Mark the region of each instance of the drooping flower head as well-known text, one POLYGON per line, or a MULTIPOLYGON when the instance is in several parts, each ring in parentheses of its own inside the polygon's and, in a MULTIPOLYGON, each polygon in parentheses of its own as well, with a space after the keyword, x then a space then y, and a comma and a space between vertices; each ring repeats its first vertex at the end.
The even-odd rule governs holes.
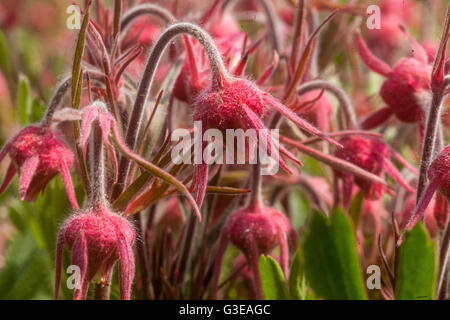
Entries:
MULTIPOLYGON (((191 105, 193 112, 193 117, 194 121, 200 121, 203 125, 202 129, 214 128, 224 132, 228 129, 240 129, 247 130, 252 129, 257 132, 259 141, 270 154, 275 161, 279 162, 280 166, 290 173, 289 169, 281 158, 279 152, 298 164, 300 162, 288 151, 274 140, 266 131, 262 118, 267 110, 266 105, 271 106, 302 129, 310 133, 318 136, 336 145, 340 145, 303 119, 269 94, 261 90, 251 81, 226 75, 223 78, 221 87, 211 85, 200 93, 191 105)), ((202 196, 198 199, 202 200, 202 196)))
POLYGON ((77 209, 78 205, 76 199, 72 179, 69 170, 73 163, 74 159, 72 152, 64 141, 62 135, 58 132, 51 129, 40 126, 29 126, 24 128, 4 146, 0 153, 0 162, 8 153, 11 160, 6 176, 0 188, 0 193, 4 192, 17 171, 19 172, 19 191, 21 200, 32 201, 36 199, 40 192, 43 192, 50 180, 60 173, 65 187, 68 198, 72 208, 77 209))
MULTIPOLYGON (((394 164, 390 161, 390 157, 393 156, 409 169, 415 171, 396 153, 378 139, 367 137, 347 136, 338 141, 343 145, 343 148, 335 150, 334 155, 337 157, 352 163, 375 175, 382 176, 386 173, 402 186, 414 193, 414 190, 404 180, 394 164)), ((387 191, 385 186, 362 179, 351 174, 338 171, 335 170, 336 177, 343 179, 344 208, 347 208, 350 202, 354 183, 357 184, 369 199, 376 200, 382 196, 383 192, 387 191)))
POLYGON ((379 110, 365 120, 362 125, 365 128, 369 129, 377 126, 386 120, 393 114, 402 122, 411 123, 420 123, 424 121, 425 113, 425 109, 429 104, 431 98, 430 83, 432 66, 428 62, 428 56, 424 49, 403 29, 401 29, 411 43, 414 53, 413 57, 403 58, 398 61, 392 68, 387 64, 373 55, 359 34, 356 39, 360 55, 365 64, 373 71, 378 73, 386 78, 379 93, 388 107, 379 110))
POLYGON ((249 267, 253 275, 254 284, 259 298, 262 298, 261 281, 258 268, 260 255, 270 253, 276 245, 280 245, 280 260, 282 269, 285 274, 287 273, 288 256, 287 235, 291 227, 288 219, 274 208, 262 206, 246 206, 231 214, 227 221, 222 237, 218 254, 217 265, 219 266, 215 271, 215 277, 213 287, 213 299, 217 288, 217 282, 222 258, 228 242, 229 241, 239 249, 245 255, 249 267))
POLYGON ((62 252, 65 245, 72 253, 72 265, 80 267, 80 287, 75 289, 74 300, 86 299, 89 284, 97 275, 102 286, 106 283, 114 265, 118 260, 119 264, 119 278, 121 295, 121 299, 130 299, 132 280, 133 282, 135 268, 133 251, 132 247, 135 235, 133 228, 127 220, 116 213, 111 211, 105 206, 91 208, 74 214, 66 221, 60 230, 58 237, 56 264, 55 299, 58 298, 60 276, 61 274, 62 252))

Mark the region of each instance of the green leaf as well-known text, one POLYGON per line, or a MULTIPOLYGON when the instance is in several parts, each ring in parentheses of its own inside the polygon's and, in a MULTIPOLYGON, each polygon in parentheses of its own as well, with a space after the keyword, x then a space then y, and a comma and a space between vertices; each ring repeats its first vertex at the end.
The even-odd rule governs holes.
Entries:
POLYGON ((259 269, 261 277, 261 281, 262 289, 265 299, 270 300, 285 300, 289 299, 289 296, 284 277, 283 273, 280 266, 278 264, 272 257, 268 256, 261 255, 259 262, 259 269))
POLYGON ((308 199, 301 191, 297 189, 293 189, 289 196, 289 204, 292 214, 292 227, 297 230, 305 225, 308 216, 310 211, 308 199))
POLYGON ((306 300, 307 296, 307 292, 306 279, 304 273, 304 263, 302 254, 301 249, 298 249, 293 259, 291 266, 289 280, 289 289, 290 295, 292 299, 301 300, 306 300))
POLYGON ((89 1, 79 34, 72 68, 72 98, 73 108, 78 108, 77 99, 77 92, 80 84, 81 76, 81 62, 84 51, 86 32, 89 24, 90 10, 90 3, 89 1))
POLYGON ((434 285, 436 277, 436 257, 434 244, 431 240, 421 224, 417 224, 412 230, 406 233, 405 238, 400 253, 397 286, 396 295, 396 299, 421 300, 426 300, 433 299, 434 293, 434 285))
POLYGON ((16 120, 18 115, 20 125, 25 126, 28 122, 28 118, 31 113, 31 98, 30 96, 31 92, 28 78, 24 75, 20 73, 19 78, 17 94, 17 111, 16 120))
POLYGON ((357 254, 353 228, 350 221, 341 209, 337 209, 332 212, 330 219, 318 211, 314 211, 309 226, 308 230, 305 234, 303 246, 306 279, 315 292, 317 296, 329 299, 344 299, 357 300, 366 299, 360 267, 357 254))

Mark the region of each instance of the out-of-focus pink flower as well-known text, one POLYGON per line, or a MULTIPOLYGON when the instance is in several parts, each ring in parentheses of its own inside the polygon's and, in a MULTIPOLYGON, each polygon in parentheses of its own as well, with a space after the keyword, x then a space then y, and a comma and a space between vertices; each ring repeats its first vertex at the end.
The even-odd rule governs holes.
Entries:
POLYGON ((431 98, 430 84, 432 66, 428 62, 428 56, 424 49, 404 30, 404 35, 409 39, 414 50, 414 57, 403 58, 396 63, 393 68, 372 54, 359 34, 356 39, 360 55, 365 64, 373 71, 378 73, 386 78, 380 91, 381 96, 387 105, 387 107, 380 109, 363 121, 362 127, 366 129, 374 128, 385 121, 393 114, 402 122, 411 123, 423 123, 425 116, 425 108, 429 105, 431 98))
POLYGON ((17 24, 18 20, 19 12, 20 12, 21 0, 3 0, 0 4, 0 29, 8 30, 12 28, 17 24))
MULTIPOLYGON (((355 136, 343 137, 339 142, 345 147, 335 150, 334 155, 337 157, 350 162, 360 167, 369 172, 382 177, 386 173, 394 179, 398 183, 409 191, 414 192, 414 191, 403 178, 393 163, 391 162, 390 157, 393 156, 400 160, 400 156, 391 150, 382 142, 374 138, 370 138, 355 136)), ((386 190, 386 187, 354 176, 352 174, 340 172, 335 170, 337 177, 343 179, 343 185, 344 207, 347 208, 350 203, 354 182, 358 185, 365 194, 368 199, 375 200, 379 199, 386 190)), ((407 163, 402 161, 403 165, 407 163)))
MULTIPOLYGON (((411 215, 414 211, 416 204, 416 197, 413 195, 409 195, 405 201, 402 210, 398 215, 399 220, 398 220, 400 229, 404 229, 405 228, 411 215)), ((434 216, 434 205, 435 201, 431 199, 430 204, 425 211, 424 216, 424 224, 429 232, 431 237, 433 237, 437 234, 438 228, 437 222, 434 216)))
POLYGON ((227 221, 224 231, 223 230, 217 261, 217 265, 214 276, 213 291, 213 297, 217 289, 217 283, 220 272, 220 267, 222 260, 228 241, 240 249, 245 256, 250 269, 253 274, 253 279, 258 298, 262 298, 261 283, 259 272, 259 258, 261 254, 269 254, 278 243, 280 246, 280 257, 281 267, 286 275, 287 273, 288 255, 287 234, 291 228, 289 220, 284 215, 273 208, 258 206, 253 207, 247 206, 231 214, 227 221))
POLYGON ((78 209, 78 205, 76 199, 72 179, 69 170, 73 163, 74 159, 72 152, 64 141, 62 136, 57 132, 49 128, 44 128, 40 126, 28 126, 23 129, 6 144, 0 152, 0 162, 8 153, 11 160, 6 176, 0 188, 0 193, 4 192, 17 171, 19 171, 19 192, 22 200, 30 201, 34 201, 40 192, 43 192, 49 181, 59 173, 60 173, 65 186, 67 195, 72 208, 78 209))

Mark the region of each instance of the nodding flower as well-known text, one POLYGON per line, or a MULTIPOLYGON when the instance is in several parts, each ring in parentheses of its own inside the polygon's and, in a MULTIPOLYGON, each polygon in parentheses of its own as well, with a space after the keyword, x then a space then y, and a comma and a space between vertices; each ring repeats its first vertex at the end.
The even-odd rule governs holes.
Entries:
POLYGON ((214 299, 217 289, 217 284, 220 273, 220 267, 225 250, 229 241, 239 249, 246 257, 248 266, 253 275, 253 280, 258 299, 262 299, 261 279, 259 272, 259 259, 262 254, 269 254, 277 244, 280 246, 280 259, 283 272, 287 274, 288 255, 287 234, 291 228, 290 223, 286 216, 279 212, 274 208, 262 206, 248 206, 235 211, 227 220, 220 244, 214 276, 212 299, 214 299))
MULTIPOLYGON (((335 150, 334 155, 337 157, 350 162, 360 167, 369 172, 381 177, 386 173, 402 186, 411 192, 415 192, 402 177, 400 173, 390 159, 391 155, 412 172, 417 172, 412 168, 396 152, 392 150, 385 144, 379 140, 374 138, 354 136, 343 137, 340 141, 344 148, 335 150)), ((353 185, 356 183, 365 194, 368 199, 375 200, 379 199, 385 191, 389 191, 385 186, 354 176, 351 174, 334 170, 336 177, 342 179, 343 183, 342 191, 343 195, 343 202, 344 208, 348 208, 352 195, 353 185)))
POLYGON ((89 159, 92 185, 87 208, 80 211, 76 211, 68 218, 60 229, 57 242, 55 285, 55 300, 58 297, 61 273, 63 248, 67 247, 72 253, 72 265, 77 266, 80 272, 79 286, 75 288, 74 299, 86 299, 89 284, 97 276, 96 282, 104 286, 110 280, 111 272, 115 263, 119 261, 119 276, 121 299, 130 299, 132 282, 134 277, 135 266, 132 246, 134 241, 135 235, 134 229, 124 217, 110 209, 106 198, 105 183, 104 133, 105 127, 102 116, 96 116, 95 120, 89 121, 89 115, 93 115, 92 110, 87 109, 87 117, 83 118, 82 128, 87 126, 84 122, 88 121, 92 128, 89 132, 90 157, 89 159))
MULTIPOLYGON (((269 105, 293 122, 302 129, 340 147, 341 145, 332 139, 300 117, 290 109, 269 94, 258 88, 255 84, 248 80, 241 78, 234 77, 230 75, 223 75, 221 86, 211 85, 200 93, 191 105, 193 110, 193 120, 202 122, 202 129, 214 128, 224 132, 228 129, 256 130, 260 142, 275 160, 279 162, 280 166, 288 172, 291 172, 280 155, 280 153, 298 164, 300 163, 294 156, 268 134, 265 133, 266 128, 262 120, 263 116, 267 110, 266 105, 269 105)), ((196 166, 196 171, 194 176, 199 186, 196 199, 200 204, 203 199, 207 176, 207 169, 206 165, 202 164, 196 166)))
POLYGON ((72 253, 72 265, 80 267, 80 287, 75 289, 74 300, 86 299, 89 284, 97 275, 102 286, 106 284, 115 263, 119 261, 119 276, 121 299, 130 299, 131 289, 135 268, 133 251, 132 247, 135 235, 133 228, 126 219, 109 209, 105 206, 91 208, 75 213, 65 222, 59 232, 57 246, 55 292, 55 300, 58 296, 61 272, 62 252, 65 245, 72 253))
POLYGON ((429 167, 427 172, 428 178, 428 184, 417 204, 415 209, 410 218, 398 243, 400 244, 403 238, 404 232, 411 229, 417 222, 423 218, 424 213, 432 199, 435 192, 437 191, 449 201, 450 201, 450 146, 447 146, 438 154, 429 167))
POLYGON ((431 100, 431 75, 432 67, 428 62, 428 56, 424 48, 419 44, 415 40, 412 36, 408 34, 404 28, 400 27, 410 42, 414 53, 413 57, 403 58, 398 61, 392 68, 387 64, 372 54, 359 33, 356 37, 356 41, 361 58, 368 68, 386 78, 380 90, 380 94, 387 106, 375 112, 364 120, 361 125, 363 129, 370 129, 375 127, 386 121, 391 115, 395 115, 400 121, 408 123, 417 123, 422 124, 425 120, 425 109, 429 104, 431 100))
POLYGON ((40 192, 44 192, 48 183, 59 173, 63 181, 70 204, 73 209, 78 209, 78 204, 75 195, 73 183, 70 172, 70 169, 74 162, 74 157, 72 152, 65 142, 61 134, 49 127, 37 125, 25 127, 4 146, 0 152, 0 162, 8 154, 11 160, 4 180, 0 188, 0 193, 4 192, 12 180, 16 172, 19 172, 19 192, 21 200, 31 201, 35 201, 40 192))

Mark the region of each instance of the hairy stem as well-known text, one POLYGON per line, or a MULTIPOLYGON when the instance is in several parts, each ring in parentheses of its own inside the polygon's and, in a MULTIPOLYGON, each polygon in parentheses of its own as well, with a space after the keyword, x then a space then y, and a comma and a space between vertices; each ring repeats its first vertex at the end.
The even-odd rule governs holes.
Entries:
MULTIPOLYGON (((172 39, 181 34, 187 34, 192 36, 197 39, 204 48, 209 58, 212 81, 212 85, 221 87, 223 78, 227 76, 228 72, 221 57, 220 53, 210 35, 198 26, 190 23, 180 22, 172 25, 163 32, 155 43, 149 55, 146 66, 142 75, 137 92, 133 108, 130 116, 126 134, 125 142, 131 150, 135 149, 137 138, 142 121, 144 111, 144 107, 149 95, 156 71, 162 55, 172 39)), ((113 200, 122 192, 129 170, 130 164, 129 159, 122 157, 119 166, 119 174, 118 181, 113 190, 113 200)))
POLYGON ((258 157, 257 163, 253 165, 252 177, 251 186, 251 192, 249 202, 249 206, 252 210, 256 210, 257 208, 261 207, 262 203, 262 181, 261 168, 261 164, 258 157))
POLYGON ((50 100, 45 113, 42 119, 41 124, 43 128, 48 128, 50 125, 52 121, 53 116, 56 110, 60 105, 65 95, 71 87, 72 82, 72 78, 73 77, 69 76, 62 81, 56 89, 54 94, 50 100))
POLYGON ((435 153, 436 140, 439 126, 441 109, 443 101, 445 89, 450 82, 450 78, 446 77, 444 82, 439 91, 433 92, 431 106, 428 115, 422 149, 420 164, 420 169, 419 180, 417 188, 417 193, 416 204, 418 203, 427 184, 427 171, 435 153))
POLYGON ((158 17, 166 23, 173 23, 176 19, 172 14, 172 13, 164 8, 154 4, 143 4, 135 7, 127 11, 123 16, 120 23, 120 27, 122 31, 126 30, 136 19, 143 15, 153 15, 158 17))
POLYGON ((94 207, 98 207, 104 205, 105 201, 105 175, 104 152, 103 147, 102 132, 97 119, 93 124, 93 129, 91 134, 90 149, 90 159, 91 181, 92 185, 90 197, 90 202, 94 207))

